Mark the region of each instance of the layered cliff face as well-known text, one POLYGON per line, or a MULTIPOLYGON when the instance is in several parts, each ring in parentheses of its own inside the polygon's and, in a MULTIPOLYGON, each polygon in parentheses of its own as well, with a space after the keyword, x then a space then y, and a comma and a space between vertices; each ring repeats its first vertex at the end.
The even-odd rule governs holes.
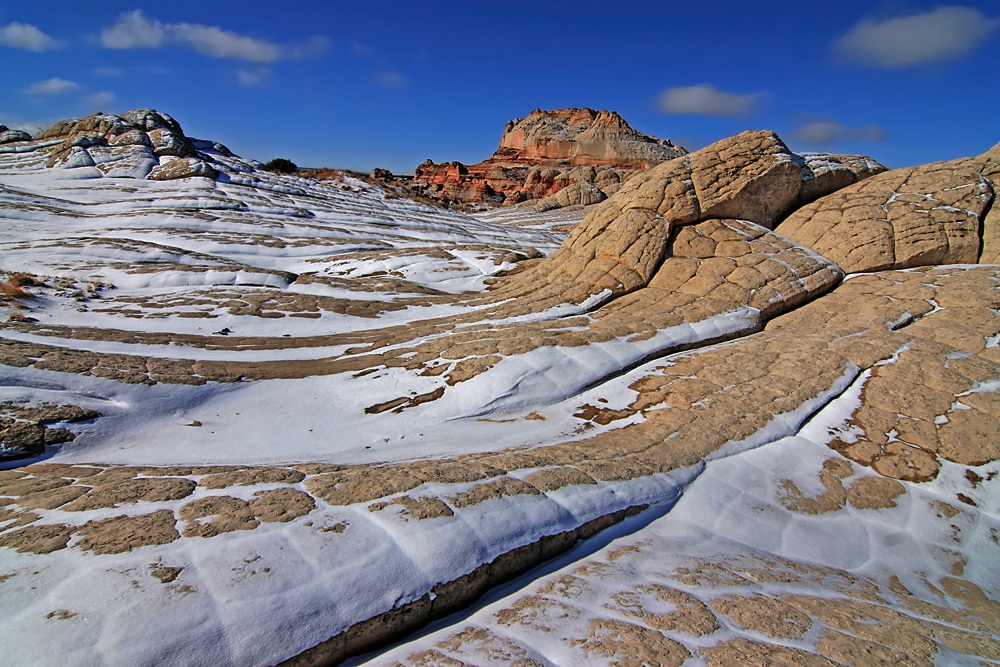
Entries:
POLYGON ((491 159, 495 161, 503 160, 512 163, 534 164, 546 161, 565 162, 572 166, 588 165, 643 169, 686 153, 684 149, 678 149, 668 140, 660 140, 636 131, 617 113, 610 111, 597 111, 590 109, 564 109, 555 111, 535 110, 525 118, 509 122, 501 138, 500 147, 491 159))
POLYGON ((417 166, 414 179, 433 196, 470 203, 509 204, 548 197, 576 183, 589 184, 587 199, 601 200, 617 191, 631 175, 687 153, 667 140, 661 140, 636 131, 616 112, 579 108, 571 108, 552 111, 535 110, 526 117, 509 121, 501 138, 499 147, 492 157, 478 164, 470 165, 454 162, 437 164, 429 160, 417 166))

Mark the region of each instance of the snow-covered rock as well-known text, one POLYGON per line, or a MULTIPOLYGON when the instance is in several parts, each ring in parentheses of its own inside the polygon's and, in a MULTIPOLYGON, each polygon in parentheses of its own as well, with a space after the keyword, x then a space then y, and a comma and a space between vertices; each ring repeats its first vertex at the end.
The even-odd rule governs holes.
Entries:
MULTIPOLYGON (((991 265, 933 265, 953 256, 913 252, 909 268, 853 276, 834 248, 795 240, 770 227, 802 202, 807 182, 855 195, 900 177, 862 158, 790 154, 773 132, 746 133, 635 176, 602 204, 537 211, 526 206, 469 214, 422 205, 344 173, 324 181, 268 173, 216 143, 187 139, 175 120, 157 111, 69 120, 0 157, 0 467, 0 662, 20 665, 163 664, 270 665, 293 659, 316 663, 372 650, 489 592, 491 607, 373 662, 412 664, 748 664, 862 664, 871 659, 968 665, 1000 655, 995 558, 999 524, 1000 269, 991 265), (509 588, 492 590, 545 561, 548 566, 509 588)), ((909 170, 888 205, 943 201, 945 237, 977 248, 987 205, 965 206, 996 176, 989 154, 947 167, 956 187, 940 187, 938 166, 909 170)))

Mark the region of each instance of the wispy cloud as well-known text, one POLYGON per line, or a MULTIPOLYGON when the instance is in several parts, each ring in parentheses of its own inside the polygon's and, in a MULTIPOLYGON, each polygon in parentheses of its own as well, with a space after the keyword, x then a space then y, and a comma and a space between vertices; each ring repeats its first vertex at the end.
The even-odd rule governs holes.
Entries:
POLYGON ((317 36, 298 44, 284 45, 228 31, 218 27, 191 23, 164 23, 146 16, 140 9, 120 15, 115 23, 101 32, 99 38, 100 44, 109 49, 155 49, 171 44, 181 45, 210 57, 242 60, 265 64, 270 64, 280 60, 321 56, 329 47, 329 43, 325 38, 317 36))
POLYGON ((687 87, 673 87, 661 93, 658 99, 658 108, 665 113, 678 115, 683 114, 737 118, 744 118, 753 114, 761 102, 767 99, 767 93, 737 94, 722 91, 709 84, 701 84, 687 87))
POLYGON ((266 67, 259 67, 249 70, 237 70, 236 75, 238 83, 243 86, 261 88, 266 87, 270 81, 270 70, 266 67))
POLYGON ((991 18, 971 7, 949 6, 922 13, 880 21, 862 20, 833 43, 834 53, 844 60, 858 64, 887 68, 894 68, 959 59, 972 53, 1000 26, 1000 19, 991 18))
POLYGON ((78 83, 59 78, 52 78, 46 80, 40 81, 33 84, 23 91, 26 95, 39 98, 71 93, 79 89, 78 83))
POLYGON ((38 52, 50 51, 59 47, 62 43, 43 32, 35 26, 28 24, 14 22, 0 28, 0 46, 22 49, 38 52))
POLYGON ((186 45, 198 52, 211 57, 238 59, 263 63, 272 63, 282 58, 281 48, 272 42, 252 38, 218 28, 204 25, 183 23, 168 25, 167 29, 175 41, 186 45))
POLYGON ((94 111, 107 112, 111 111, 110 107, 115 103, 115 95, 107 90, 90 94, 86 99, 86 103, 89 108, 94 111))
POLYGON ((326 38, 321 36, 315 35, 301 42, 282 46, 283 55, 285 59, 306 59, 319 57, 327 53, 331 49, 332 43, 326 38))
POLYGON ((359 41, 348 41, 346 46, 351 55, 359 59, 367 61, 372 69, 373 82, 379 86, 391 89, 401 89, 407 86, 407 79, 393 66, 391 62, 370 45, 359 41))
POLYGON ((795 130, 794 135, 796 139, 805 143, 827 145, 843 141, 882 141, 885 137, 885 130, 880 126, 874 125, 858 128, 853 128, 835 121, 830 120, 815 122, 801 126, 795 130))
POLYGON ((166 44, 167 38, 165 26, 158 21, 149 19, 141 10, 135 10, 131 12, 123 13, 112 26, 102 31, 100 35, 100 42, 104 47, 112 49, 125 49, 158 48, 166 44))

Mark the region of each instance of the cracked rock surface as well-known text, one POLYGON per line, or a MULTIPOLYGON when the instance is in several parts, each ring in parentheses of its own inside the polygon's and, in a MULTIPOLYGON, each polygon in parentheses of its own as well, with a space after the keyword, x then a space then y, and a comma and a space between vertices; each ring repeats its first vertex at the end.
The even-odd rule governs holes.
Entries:
POLYGON ((640 172, 604 198, 582 187, 561 189, 559 207, 521 205, 472 215, 423 206, 349 175, 325 181, 269 174, 216 143, 192 139, 165 113, 136 111, 65 121, 0 157, 0 462, 0 651, 14 664, 85 663, 78 646, 100 646, 103 664, 143 664, 162 656, 218 665, 317 664, 384 647, 422 624, 475 604, 461 620, 369 660, 380 665, 977 664, 1000 660, 1000 586, 995 567, 1000 541, 1000 279, 995 212, 997 152, 889 172, 868 157, 791 153, 774 132, 746 132, 640 172), (545 571, 480 603, 480 595, 544 562, 545 571))

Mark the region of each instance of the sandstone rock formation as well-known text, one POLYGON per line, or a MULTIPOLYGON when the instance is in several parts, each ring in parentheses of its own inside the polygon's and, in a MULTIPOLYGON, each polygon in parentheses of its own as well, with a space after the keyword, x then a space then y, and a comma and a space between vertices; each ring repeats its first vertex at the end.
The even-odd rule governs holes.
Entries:
POLYGON ((803 153, 800 157, 803 170, 803 182, 795 208, 803 206, 826 194, 840 189, 886 170, 884 166, 867 156, 823 153, 803 153))
POLYGON ((120 116, 97 113, 84 118, 60 121, 38 135, 39 140, 63 140, 49 148, 51 155, 46 163, 46 167, 69 168, 94 166, 107 177, 164 180, 200 176, 215 178, 218 173, 210 164, 212 157, 198 151, 176 121, 168 115, 149 109, 135 109, 123 112, 120 116), (183 158, 178 162, 172 162, 172 158, 183 158))
POLYGON ((565 161, 572 166, 617 164, 625 168, 638 168, 643 169, 683 153, 667 140, 660 140, 635 131, 618 113, 607 111, 597 112, 591 109, 564 109, 556 111, 535 110, 527 117, 511 121, 507 124, 494 158, 503 158, 512 163, 534 163, 545 160, 565 161))
POLYGON ((0 145, 9 143, 25 141, 31 141, 31 135, 21 130, 11 129, 4 125, 0 125, 0 145))
POLYGON ((74 423, 91 420, 101 416, 97 411, 82 409, 76 406, 58 405, 44 403, 33 407, 19 406, 10 401, 0 402, 0 462, 12 459, 26 458, 44 453, 46 445, 55 445, 71 441, 76 437, 70 429, 63 427, 50 427, 56 423, 74 423))
POLYGON ((569 206, 578 205, 587 206, 598 203, 607 199, 607 194, 591 182, 587 181, 579 181, 537 202, 535 209, 541 212, 569 206))
POLYGON ((965 166, 966 159, 885 172, 826 196, 796 211, 780 224, 780 233, 834 260, 847 272, 865 272, 942 263, 977 263, 981 249, 980 225, 983 215, 993 201, 993 188, 988 178, 971 166, 965 166))
MULTIPOLYGON (((822 566, 737 541, 753 537, 736 522, 726 530, 734 540, 713 542, 691 530, 679 537, 685 526, 668 515, 649 527, 561 571, 549 574, 517 593, 480 610, 470 618, 416 640, 372 661, 372 667, 424 667, 430 665, 542 665, 537 656, 546 656, 549 664, 676 665, 684 664, 824 667, 896 664, 931 666, 938 660, 984 662, 1000 654, 996 614, 1000 609, 993 593, 960 576, 944 576, 939 595, 930 599, 903 584, 899 576, 860 576, 844 566, 822 566), (811 588, 821 581, 823 595, 811 588)), ((855 508, 837 507, 818 520, 798 512, 797 521, 811 524, 816 537, 822 534, 821 520, 837 521, 852 511, 852 523, 877 532, 884 515, 901 516, 890 498, 887 512, 860 504, 855 508)), ((939 505, 915 499, 922 512, 947 514, 967 523, 970 514, 950 503, 939 505)), ((686 495, 677 508, 682 511, 697 510, 695 499, 723 512, 731 509, 720 499, 699 493, 690 503, 686 495)), ((773 499, 758 498, 738 508, 779 513, 786 510, 773 499)), ((852 491, 879 479, 861 476, 852 480, 852 491)), ((846 476, 856 476, 850 466, 829 466, 846 476)), ((758 472, 774 484, 780 481, 765 468, 758 472)), ((725 481, 740 484, 734 475, 725 481)))
POLYGON ((790 152, 774 132, 745 132, 683 157, 675 158, 632 178, 613 196, 590 211, 580 225, 573 230, 561 248, 516 281, 571 282, 587 285, 592 294, 608 288, 616 295, 647 285, 663 260, 671 234, 684 225, 711 219, 738 219, 753 222, 768 228, 805 198, 813 198, 883 168, 867 159, 854 168, 833 156, 812 155, 807 160, 790 152))
MULTIPOLYGON (((793 154, 773 132, 746 132, 620 180, 590 163, 572 167, 582 177, 537 203, 467 215, 389 198, 385 187, 347 178, 328 183, 263 172, 215 144, 189 140, 166 115, 141 110, 59 124, 48 138, 0 155, 0 201, 20 237, 0 240, 0 268, 52 274, 34 288, 33 321, 14 318, 0 330, 0 364, 24 399, 0 403, 0 456, 57 456, 0 472, 0 643, 18 664, 38 663, 100 641, 105 661, 141 665, 167 656, 203 664, 315 664, 379 647, 430 619, 451 614, 494 587, 626 517, 646 511, 623 540, 376 664, 620 664, 867 664, 999 659, 996 513, 1000 496, 1000 267, 994 266, 997 148, 977 157, 888 172, 865 156, 793 154), (92 175, 50 192, 52 174, 70 164, 92 175), (135 643, 136 627, 170 626, 135 643), (451 274, 475 274, 449 293, 451 274), (51 632, 52 623, 78 623, 72 633, 51 632), (46 643, 14 641, 43 631, 46 643), (591 202, 575 219, 566 205, 591 202)), ((610 119, 544 142, 555 121, 542 113, 504 140, 523 160, 592 159, 622 128, 610 119)), ((535 166, 524 182, 562 184, 564 172, 535 166)))
POLYGON ((668 140, 656 139, 635 130, 615 112, 572 108, 553 111, 534 110, 529 116, 509 122, 502 136, 498 150, 486 161, 473 165, 456 162, 436 164, 428 160, 417 167, 414 179, 430 195, 472 203, 510 203, 546 197, 575 183, 591 184, 606 195, 612 194, 629 175, 686 153, 668 140))
POLYGON ((997 144, 988 151, 979 156, 956 161, 956 165, 972 168, 986 178, 990 180, 995 197, 994 202, 983 219, 981 227, 982 235, 982 245, 979 263, 1000 263, 1000 207, 996 202, 996 196, 1000 191, 1000 144, 997 144))

